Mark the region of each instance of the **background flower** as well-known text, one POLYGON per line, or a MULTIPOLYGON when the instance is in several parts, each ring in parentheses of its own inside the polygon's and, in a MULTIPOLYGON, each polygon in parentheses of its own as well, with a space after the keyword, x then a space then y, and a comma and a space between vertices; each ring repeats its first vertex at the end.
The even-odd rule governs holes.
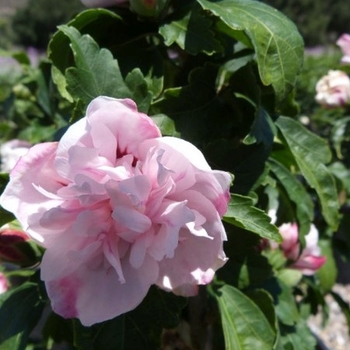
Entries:
POLYGON ((341 60, 344 63, 350 63, 350 35, 345 33, 346 34, 342 34, 336 43, 341 49, 343 53, 343 56, 341 60))
POLYGON ((315 98, 317 102, 326 107, 338 107, 343 106, 349 103, 350 99, 350 80, 348 76, 345 72, 338 70, 329 70, 328 75, 324 76, 317 82, 316 87, 316 91, 317 93, 315 98))
POLYGON ((296 223, 287 223, 280 226, 279 230, 283 238, 283 241, 280 246, 284 253, 287 259, 291 261, 290 267, 300 270, 305 275, 312 275, 326 262, 326 258, 320 255, 321 251, 318 245, 318 232, 315 226, 311 224, 310 232, 305 237, 306 244, 304 249, 301 252, 300 244, 298 241, 298 227, 296 223))
POLYGON ((226 236, 221 219, 227 208, 231 178, 229 173, 211 170, 201 152, 193 145, 183 140, 171 137, 162 137, 158 128, 148 116, 138 112, 134 101, 99 97, 88 106, 86 117, 71 126, 59 142, 45 143, 34 146, 17 164, 11 173, 9 183, 0 199, 1 205, 15 214, 26 231, 47 248, 42 261, 41 276, 45 283, 54 311, 65 317, 78 317, 85 326, 109 319, 135 308, 144 298, 152 284, 156 284, 161 288, 184 296, 196 295, 198 285, 210 283, 215 271, 225 263, 226 259, 222 246, 226 236))

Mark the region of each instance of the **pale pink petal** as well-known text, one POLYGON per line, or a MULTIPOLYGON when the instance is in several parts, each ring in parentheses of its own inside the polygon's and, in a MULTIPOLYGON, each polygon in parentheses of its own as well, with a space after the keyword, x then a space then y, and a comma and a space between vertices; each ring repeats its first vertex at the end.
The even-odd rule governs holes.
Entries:
POLYGON ((311 275, 315 274, 316 271, 323 266, 326 261, 326 257, 322 256, 316 256, 308 255, 306 256, 302 256, 298 259, 296 263, 295 263, 290 266, 292 267, 299 270, 305 275, 311 275))
POLYGON ((350 35, 345 33, 346 34, 342 34, 336 43, 341 49, 344 55, 341 61, 344 63, 349 63, 350 61, 350 35))
POLYGON ((186 296, 185 291, 194 290, 188 287, 192 285, 206 284, 210 282, 213 276, 213 272, 225 264, 227 260, 222 248, 222 243, 221 236, 224 229, 221 222, 216 222, 206 226, 207 232, 211 233, 213 239, 193 236, 186 230, 182 230, 178 248, 176 248, 174 259, 164 259, 159 263, 160 271, 157 285, 166 290, 177 290, 178 294, 186 296), (192 253, 196 250, 196 254, 192 253))
POLYGON ((113 318, 134 309, 143 299, 146 295, 150 287, 156 280, 158 273, 158 269, 157 265, 153 260, 146 257, 143 264, 139 269, 135 269, 126 262, 122 265, 125 278, 125 283, 120 283, 117 275, 114 269, 93 270, 80 267, 79 271, 60 280, 51 281, 46 284, 49 297, 52 301, 52 305, 55 312, 65 317, 78 317, 84 326, 89 326, 113 318))
POLYGON ((118 156, 128 153, 134 154, 138 148, 139 143, 148 139, 161 136, 158 128, 150 118, 146 115, 138 112, 136 105, 133 101, 128 99, 120 100, 107 97, 98 97, 91 102, 87 109, 87 120, 91 128, 95 128, 99 123, 103 123, 111 132, 116 138, 118 145, 118 156))
POLYGON ((53 158, 57 147, 57 143, 44 143, 32 147, 29 151, 26 156, 21 158, 12 171, 10 175, 11 186, 7 186, 0 198, 0 203, 2 207, 9 211, 16 213, 17 218, 26 232, 38 241, 42 242, 43 238, 40 233, 30 229, 28 221, 30 216, 40 212, 43 213, 60 204, 62 200, 53 199, 47 196, 36 188, 41 187, 46 191, 55 194, 62 185, 63 180, 55 171, 53 167, 53 158))

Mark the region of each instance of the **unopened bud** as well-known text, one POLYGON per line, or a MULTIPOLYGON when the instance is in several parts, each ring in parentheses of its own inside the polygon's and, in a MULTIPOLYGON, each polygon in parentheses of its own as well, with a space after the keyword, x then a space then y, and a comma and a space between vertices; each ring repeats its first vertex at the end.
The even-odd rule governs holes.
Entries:
POLYGON ((138 14, 138 15, 146 17, 157 17, 165 7, 168 4, 169 0, 130 0, 130 5, 132 10, 138 14))

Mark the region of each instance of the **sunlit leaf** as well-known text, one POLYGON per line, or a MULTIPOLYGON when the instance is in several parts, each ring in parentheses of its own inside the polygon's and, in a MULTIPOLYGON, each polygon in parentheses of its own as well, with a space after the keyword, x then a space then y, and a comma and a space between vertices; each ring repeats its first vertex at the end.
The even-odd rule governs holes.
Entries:
POLYGON ((321 203, 323 216, 333 230, 337 229, 339 222, 339 205, 337 191, 334 178, 325 165, 330 160, 331 154, 326 141, 309 131, 298 122, 290 118, 284 117, 280 117, 276 123, 283 136, 284 139, 295 159, 299 167, 301 172, 311 187, 315 189, 319 197, 321 203))
POLYGON ((229 285, 225 285, 213 292, 218 303, 221 317, 226 347, 227 350, 251 350, 253 349, 268 350, 272 349, 276 339, 276 332, 260 308, 249 298, 237 289, 229 285))
POLYGON ((281 237, 277 227, 270 223, 271 219, 265 212, 253 206, 253 200, 249 197, 239 195, 235 194, 232 194, 230 204, 229 202, 228 210, 223 219, 224 221, 247 230, 255 233, 262 237, 267 238, 273 240, 277 242, 281 242, 281 237))
POLYGON ((288 94, 295 85, 297 75, 301 69, 303 53, 303 41, 294 24, 286 17, 275 9, 259 1, 247 0, 225 0, 212 2, 205 0, 197 0, 204 9, 209 11, 222 20, 231 30, 231 35, 239 40, 237 32, 242 31, 248 36, 256 52, 256 57, 262 82, 266 85, 272 84, 275 91, 278 103, 288 96, 288 94))

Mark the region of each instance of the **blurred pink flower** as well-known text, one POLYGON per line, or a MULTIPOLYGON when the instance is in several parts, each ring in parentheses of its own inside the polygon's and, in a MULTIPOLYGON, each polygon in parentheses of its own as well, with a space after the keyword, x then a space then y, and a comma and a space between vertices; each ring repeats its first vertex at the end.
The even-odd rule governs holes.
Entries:
POLYGON ((280 246, 286 257, 291 263, 290 267, 300 270, 305 275, 312 275, 326 262, 326 258, 320 255, 321 251, 318 245, 318 232, 315 226, 311 225, 310 232, 305 237, 306 244, 305 248, 301 251, 300 244, 298 241, 298 227, 296 223, 287 223, 280 226, 279 230, 282 236, 283 240, 280 246))
POLYGON ((34 146, 17 164, 10 175, 10 181, 0 199, 1 206, 15 214, 25 230, 46 248, 41 267, 41 276, 45 283, 54 310, 64 317, 77 317, 86 326, 113 318, 134 308, 142 301, 153 283, 162 289, 186 296, 196 295, 199 285, 210 283, 216 270, 226 262, 223 246, 226 235, 221 219, 227 209, 231 178, 228 173, 211 169, 202 154, 195 146, 181 139, 161 136, 159 129, 147 115, 138 112, 135 103, 130 99, 119 100, 100 96, 92 101, 87 109, 86 116, 70 127, 58 143, 45 143, 34 146))
POLYGON ((344 56, 342 57, 341 62, 346 63, 350 63, 350 35, 345 33, 346 34, 342 34, 336 43, 340 48, 341 49, 344 56))
POLYGON ((323 106, 331 108, 344 106, 349 103, 350 99, 350 80, 348 76, 345 72, 338 70, 330 70, 327 75, 322 77, 316 84, 316 101, 323 106))
POLYGON ((9 287, 8 282, 5 276, 1 271, 0 273, 0 294, 1 294, 7 291, 9 287))

